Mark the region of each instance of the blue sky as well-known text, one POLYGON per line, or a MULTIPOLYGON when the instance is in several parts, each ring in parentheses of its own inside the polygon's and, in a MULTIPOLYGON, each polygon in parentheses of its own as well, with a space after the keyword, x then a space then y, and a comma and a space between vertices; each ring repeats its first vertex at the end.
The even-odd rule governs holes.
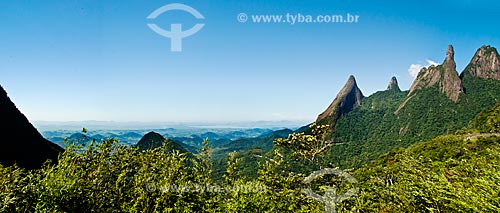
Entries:
POLYGON ((11 98, 30 120, 61 121, 96 120, 131 121, 211 121, 305 120, 311 121, 326 108, 351 74, 355 76, 361 89, 365 95, 384 89, 392 76, 397 76, 402 89, 408 89, 413 79, 408 72, 411 65, 427 65, 427 60, 442 62, 448 44, 454 44, 459 72, 463 69, 480 46, 484 44, 500 47, 500 32, 498 15, 500 4, 493 1, 452 0, 432 1, 365 1, 361 0, 297 1, 284 0, 222 1, 167 1, 141 0, 125 1, 111 0, 65 1, 1 0, 0 6, 0 82, 11 98), (200 21, 183 11, 170 11, 153 21, 167 30, 172 23, 182 23, 186 29, 200 22, 205 24, 204 28, 193 36, 183 39, 183 52, 170 52, 170 40, 155 33, 146 26, 150 21, 145 18, 157 8, 170 3, 183 3, 196 9, 206 18, 200 21), (312 15, 355 14, 360 16, 359 23, 351 24, 313 23, 305 24, 275 24, 239 23, 235 17, 242 12, 252 15, 308 14, 312 15))

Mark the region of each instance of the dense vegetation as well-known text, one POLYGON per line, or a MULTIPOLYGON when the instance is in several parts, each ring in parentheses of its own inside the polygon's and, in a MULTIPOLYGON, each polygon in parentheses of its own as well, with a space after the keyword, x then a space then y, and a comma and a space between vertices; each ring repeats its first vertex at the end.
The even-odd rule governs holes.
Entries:
POLYGON ((394 151, 386 155, 377 161, 354 172, 353 176, 360 182, 360 193, 354 198, 343 203, 343 209, 355 209, 360 212, 456 212, 460 211, 469 212, 500 212, 500 200, 498 187, 500 183, 500 137, 495 136, 471 138, 465 135, 448 135, 439 137, 430 141, 413 145, 407 149, 394 151))
POLYGON ((500 123, 500 105, 497 105, 481 113, 472 121, 467 129, 461 130, 458 134, 441 136, 429 141, 415 144, 406 149, 394 150, 380 158, 375 162, 355 171, 353 175, 360 183, 360 193, 356 197, 343 203, 342 208, 364 212, 455 212, 459 211, 470 212, 500 212, 500 199, 498 187, 500 183, 500 136, 498 127, 500 123))
POLYGON ((249 180, 257 178, 258 162, 263 163, 265 158, 259 157, 264 155, 269 156, 273 147, 273 141, 276 139, 285 137, 294 132, 289 129, 282 129, 253 138, 245 138, 236 140, 226 145, 214 149, 213 153, 214 165, 214 173, 213 178, 217 180, 221 180, 225 170, 226 170, 226 163, 228 159, 228 153, 234 152, 238 152, 241 159, 238 167, 241 171, 243 177, 249 180))
POLYGON ((197 155, 189 155, 169 148, 167 143, 160 147, 141 151, 137 148, 119 145, 114 138, 82 148, 73 144, 60 156, 58 165, 47 164, 40 170, 26 170, 16 167, 0 167, 0 212, 251 212, 323 212, 326 206, 300 191, 304 188, 309 188, 321 195, 336 186, 336 193, 341 194, 354 187, 360 190, 353 196, 338 204, 337 210, 360 212, 452 212, 460 211, 471 212, 500 212, 500 199, 498 187, 500 183, 500 140, 498 128, 500 124, 500 104, 481 113, 464 129, 455 134, 441 136, 426 142, 417 143, 405 149, 394 149, 376 161, 350 172, 358 183, 349 183, 334 175, 325 175, 308 184, 303 183, 307 175, 317 169, 329 167, 323 160, 329 149, 339 145, 322 139, 326 126, 311 126, 311 134, 295 133, 285 138, 275 140, 276 149, 263 158, 255 179, 245 180, 238 167, 242 160, 235 151, 227 157, 227 168, 221 181, 214 181, 211 177, 213 172, 211 154, 212 150, 207 140, 197 155))
POLYGON ((47 164, 41 169, 28 171, 17 167, 0 167, 0 212, 247 212, 257 210, 272 212, 286 212, 292 210, 300 212, 320 211, 321 206, 301 194, 298 185, 301 175, 285 174, 276 168, 283 162, 277 159, 265 163, 259 171, 259 178, 252 181, 240 180, 237 168, 238 160, 236 153, 232 153, 228 161, 228 168, 222 182, 212 182, 211 177, 212 169, 210 158, 210 149, 207 142, 199 154, 192 158, 178 151, 170 151, 167 143, 162 147, 140 151, 136 148, 119 145, 116 140, 110 139, 100 143, 88 145, 84 150, 77 146, 70 146, 60 157, 57 165, 47 164))

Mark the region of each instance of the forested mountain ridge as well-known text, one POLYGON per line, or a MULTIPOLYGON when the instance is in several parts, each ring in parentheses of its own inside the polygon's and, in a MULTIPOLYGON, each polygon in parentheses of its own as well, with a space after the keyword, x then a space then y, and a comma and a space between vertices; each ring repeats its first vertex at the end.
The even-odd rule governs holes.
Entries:
MULTIPOLYGON (((456 72, 456 65, 454 59, 455 53, 451 44, 447 50, 443 64, 422 69, 418 75, 409 91, 388 90, 377 92, 367 97, 361 99, 360 103, 347 112, 343 111, 343 115, 337 119, 325 118, 320 114, 317 120, 317 124, 326 124, 331 126, 331 131, 324 137, 329 140, 341 145, 330 148, 324 161, 346 168, 357 167, 377 158, 380 154, 387 152, 396 147, 405 147, 418 141, 423 141, 431 139, 439 135, 452 133, 466 126, 476 114, 500 100, 500 71, 498 63, 498 53, 495 48, 488 46, 480 47, 469 64, 460 75, 456 72)), ((342 102, 335 101, 337 108, 342 107, 342 102)), ((355 99, 358 97, 353 95, 344 99, 355 99)), ((343 88, 339 94, 345 93, 343 88)))
POLYGON ((428 141, 416 143, 405 149, 394 150, 384 155, 372 163, 366 165, 351 174, 360 182, 358 195, 342 204, 341 209, 348 210, 357 209, 358 212, 455 212, 459 211, 470 212, 500 212, 500 199, 498 195, 498 187, 500 180, 500 102, 494 106, 481 112, 471 121, 467 127, 454 134, 440 136, 428 141))

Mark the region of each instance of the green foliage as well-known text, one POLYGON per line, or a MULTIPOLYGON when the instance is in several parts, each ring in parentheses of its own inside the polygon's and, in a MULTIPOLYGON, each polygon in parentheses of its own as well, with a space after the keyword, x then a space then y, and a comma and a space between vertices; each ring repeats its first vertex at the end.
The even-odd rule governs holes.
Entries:
POLYGON ((59 163, 54 166, 48 165, 37 171, 26 171, 15 173, 16 177, 2 175, 2 181, 15 181, 19 183, 9 185, 23 188, 17 191, 9 190, 2 190, 2 199, 6 201, 0 209, 1 213, 21 210, 31 212, 145 212, 162 211, 172 209, 186 209, 191 210, 202 209, 203 202, 196 202, 201 198, 187 194, 166 194, 156 189, 160 186, 170 186, 179 184, 196 183, 197 179, 194 178, 194 168, 186 166, 187 162, 186 154, 175 151, 169 152, 166 145, 152 150, 140 151, 135 148, 126 147, 118 144, 116 140, 111 139, 99 144, 92 144, 82 151, 81 147, 71 146, 60 156, 59 163), (24 202, 12 202, 12 200, 21 200, 24 202))
POLYGON ((31 183, 33 180, 33 175, 20 168, 16 166, 8 167, 2 167, 0 164, 0 212, 28 212, 28 206, 32 196, 29 192, 30 190, 31 183))
POLYGON ((238 168, 241 172, 243 178, 249 180, 257 178, 258 163, 263 162, 263 158, 257 156, 267 156, 272 155, 273 141, 278 138, 286 137, 294 131, 287 129, 283 129, 266 134, 255 138, 239 139, 221 147, 215 148, 213 152, 214 164, 214 180, 222 180, 226 170, 228 158, 228 154, 232 152, 240 152, 239 155, 241 159, 238 168))
MULTIPOLYGON (((259 163, 263 163, 265 160, 264 156, 267 156, 271 154, 270 152, 266 152, 262 149, 258 148, 254 148, 252 149, 246 150, 242 152, 237 152, 240 159, 237 165, 237 169, 241 174, 241 178, 245 180, 253 180, 257 178, 257 171, 259 167, 259 163)), ((228 165, 227 163, 229 159, 229 155, 225 157, 218 159, 214 159, 213 164, 214 164, 213 171, 213 176, 212 176, 215 181, 223 181, 226 170, 228 165)))
POLYGON ((495 106, 480 113, 474 120, 470 122, 469 129, 465 129, 454 135, 447 135, 438 137, 426 142, 417 143, 405 149, 395 149, 375 161, 357 170, 352 174, 361 184, 358 196, 341 204, 341 208, 345 210, 353 210, 360 212, 500 212, 500 199, 498 189, 500 182, 500 131, 496 128, 500 123, 500 102, 495 106))
POLYGON ((318 205, 300 193, 300 186, 295 184, 301 181, 302 176, 292 175, 284 175, 269 161, 259 173, 267 175, 250 181, 239 178, 238 161, 236 153, 230 155, 225 183, 214 183, 211 178, 212 170, 210 145, 206 139, 199 154, 192 157, 177 150, 170 150, 169 144, 165 143, 160 147, 141 151, 137 148, 120 145, 116 140, 110 139, 99 143, 92 143, 86 146, 71 144, 60 157, 57 165, 46 164, 42 169, 29 171, 15 167, 0 167, 0 212, 246 212, 250 211, 275 212, 297 211, 304 212, 318 211, 318 205))
POLYGON ((358 212, 455 212, 459 211, 472 212, 500 212, 500 199, 498 195, 498 186, 500 182, 500 137, 480 137, 474 140, 467 140, 467 136, 457 135, 440 136, 430 141, 416 144, 406 149, 396 150, 386 155, 374 163, 365 166, 354 172, 353 176, 361 183, 360 192, 355 198, 342 203, 342 208, 349 209, 354 209, 358 212))
POLYGON ((237 167, 241 159, 237 158, 238 154, 237 152, 233 152, 229 154, 229 158, 227 163, 228 165, 226 169, 226 173, 224 176, 226 184, 233 185, 236 181, 237 176, 239 176, 237 169, 237 167))
POLYGON ((500 103, 497 103, 495 106, 488 109, 478 114, 478 115, 475 119, 470 122, 469 127, 471 129, 477 130, 478 132, 485 133, 496 133, 500 132, 500 103))
POLYGON ((290 134, 287 138, 278 138, 275 140, 275 144, 280 147, 285 148, 291 153, 291 156, 303 158, 313 163, 315 162, 317 156, 322 153, 330 147, 331 147, 333 143, 323 140, 323 136, 327 133, 329 129, 329 125, 318 125, 314 124, 310 126, 311 134, 306 134, 303 132, 290 134))

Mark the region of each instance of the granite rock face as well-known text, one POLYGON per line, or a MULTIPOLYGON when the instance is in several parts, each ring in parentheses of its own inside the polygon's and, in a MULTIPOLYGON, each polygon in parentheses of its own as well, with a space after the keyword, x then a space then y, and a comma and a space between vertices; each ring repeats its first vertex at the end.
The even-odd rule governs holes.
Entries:
POLYGON ((331 119, 336 120, 356 107, 361 105, 361 101, 364 97, 361 91, 358 87, 355 78, 351 75, 348 80, 344 86, 337 95, 336 97, 326 110, 318 116, 316 121, 317 123, 325 119, 331 119))
POLYGON ((449 45, 446 53, 446 57, 444 61, 441 65, 433 66, 433 65, 427 68, 423 68, 419 73, 417 77, 413 83, 410 89, 408 96, 410 97, 418 90, 431 87, 437 85, 440 92, 444 94, 453 101, 457 102, 460 94, 464 91, 461 80, 457 72, 456 68, 456 64, 454 60, 454 51, 453 46, 449 45))
MULTIPOLYGON (((487 79, 495 79, 500 80, 500 64, 499 55, 496 48, 489 46, 483 46, 478 49, 468 65, 464 71, 475 77, 487 79)), ((463 77, 463 73, 461 76, 463 77)))
POLYGON ((398 82, 396 78, 397 77, 392 77, 387 87, 386 91, 394 91, 399 92, 401 91, 399 87, 398 82))

